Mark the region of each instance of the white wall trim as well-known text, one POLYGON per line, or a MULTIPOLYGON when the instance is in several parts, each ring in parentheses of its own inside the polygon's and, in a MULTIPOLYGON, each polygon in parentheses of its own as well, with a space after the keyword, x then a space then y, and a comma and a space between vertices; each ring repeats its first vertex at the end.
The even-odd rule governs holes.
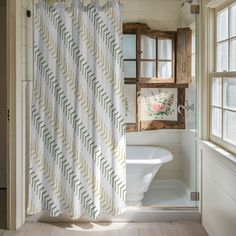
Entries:
POLYGON ((207 4, 205 4, 205 7, 210 8, 217 8, 222 5, 229 4, 235 1, 233 0, 211 0, 210 2, 209 0, 207 4))
POLYGON ((199 130, 198 134, 199 138, 205 140, 209 140, 210 134, 210 126, 209 128, 210 120, 210 113, 209 109, 210 101, 210 96, 209 92, 210 82, 209 76, 211 71, 213 71, 213 64, 210 58, 214 58, 212 54, 214 53, 214 44, 210 42, 214 41, 214 30, 212 18, 213 18, 214 12, 211 8, 206 8, 204 4, 202 4, 201 11, 200 34, 200 38, 199 42, 201 42, 199 46, 200 48, 199 63, 200 69, 198 89, 198 108, 200 121, 199 124, 199 130))
POLYGON ((212 0, 208 2, 205 6, 205 7, 214 8, 215 8, 224 3, 226 0, 212 0))
POLYGON ((7 107, 10 112, 10 120, 7 127, 7 137, 8 141, 7 150, 7 198, 7 227, 12 230, 21 227, 25 221, 25 206, 24 195, 25 191, 24 186, 25 179, 24 160, 22 153, 22 110, 21 95, 22 91, 21 86, 21 36, 21 10, 22 0, 9 0, 7 3, 7 89, 8 93, 7 98, 7 107))
POLYGON ((186 208, 176 207, 178 208, 170 208, 140 207, 128 207, 126 212, 120 215, 116 216, 103 216, 96 220, 92 220, 92 219, 84 216, 79 219, 75 220, 71 220, 68 215, 64 213, 58 217, 51 217, 45 212, 32 216, 27 217, 27 222, 32 222, 65 223, 65 222, 70 223, 92 222, 104 222, 102 221, 111 222, 143 222, 178 221, 200 221, 200 214, 197 208, 192 207, 186 208))
MULTIPOLYGON (((209 141, 202 141, 201 143, 201 147, 206 146, 210 148, 219 154, 227 160, 231 161, 232 163, 236 164, 236 155, 234 155, 221 147, 216 144, 213 143, 209 141)), ((236 175, 236 172, 233 174, 236 175)))

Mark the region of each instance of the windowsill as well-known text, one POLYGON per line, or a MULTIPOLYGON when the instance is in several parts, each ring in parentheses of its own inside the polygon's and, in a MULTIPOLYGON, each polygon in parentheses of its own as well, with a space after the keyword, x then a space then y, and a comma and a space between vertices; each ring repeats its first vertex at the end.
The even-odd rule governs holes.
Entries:
POLYGON ((212 142, 208 141, 201 140, 201 142, 207 146, 208 147, 220 154, 227 159, 231 161, 236 164, 236 155, 233 154, 229 152, 223 148, 219 146, 212 142))

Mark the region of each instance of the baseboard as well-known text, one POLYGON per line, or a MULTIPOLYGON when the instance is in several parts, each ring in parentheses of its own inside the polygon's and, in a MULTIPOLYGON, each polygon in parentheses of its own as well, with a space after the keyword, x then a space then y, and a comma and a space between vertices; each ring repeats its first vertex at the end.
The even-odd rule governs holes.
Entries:
POLYGON ((126 212, 118 216, 107 216, 101 217, 97 220, 93 220, 87 217, 82 217, 77 220, 73 220, 68 217, 68 215, 64 214, 58 217, 50 217, 46 212, 32 216, 28 216, 26 219, 27 222, 36 222, 59 223, 68 223, 93 222, 147 222, 180 221, 196 221, 200 222, 200 214, 197 208, 154 208, 144 207, 138 208, 132 207, 128 207, 126 212))

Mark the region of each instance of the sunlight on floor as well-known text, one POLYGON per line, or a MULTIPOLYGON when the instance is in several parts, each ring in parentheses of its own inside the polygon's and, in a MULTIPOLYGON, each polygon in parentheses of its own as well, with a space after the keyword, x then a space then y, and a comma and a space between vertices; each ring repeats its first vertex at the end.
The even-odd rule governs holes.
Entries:
POLYGON ((78 231, 87 231, 85 232, 91 231, 95 232, 104 231, 118 230, 124 228, 127 224, 127 222, 121 223, 115 223, 106 222, 102 223, 87 223, 75 224, 71 224, 70 226, 63 228, 67 230, 78 231))

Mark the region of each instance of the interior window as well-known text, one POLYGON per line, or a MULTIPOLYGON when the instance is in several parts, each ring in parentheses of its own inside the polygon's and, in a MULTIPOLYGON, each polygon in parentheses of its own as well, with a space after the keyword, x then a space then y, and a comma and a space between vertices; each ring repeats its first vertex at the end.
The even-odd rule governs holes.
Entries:
POLYGON ((125 99, 124 103, 126 114, 126 130, 129 132, 154 129, 169 129, 174 128, 185 129, 185 112, 178 112, 178 106, 183 106, 185 101, 185 90, 191 82, 191 61, 192 57, 191 44, 191 28, 181 28, 171 32, 154 30, 150 29, 146 24, 138 23, 124 23, 123 28, 124 79, 125 85, 124 91, 125 99))
POLYGON ((215 72, 212 73, 211 80, 211 139, 216 142, 225 147, 231 150, 235 149, 236 141, 236 3, 232 4, 219 11, 216 11, 216 49, 215 72))
POLYGON ((169 38, 162 38, 155 36, 141 35, 141 78, 143 81, 147 81, 151 79, 161 82, 174 82, 174 66, 173 43, 173 39, 169 38))

